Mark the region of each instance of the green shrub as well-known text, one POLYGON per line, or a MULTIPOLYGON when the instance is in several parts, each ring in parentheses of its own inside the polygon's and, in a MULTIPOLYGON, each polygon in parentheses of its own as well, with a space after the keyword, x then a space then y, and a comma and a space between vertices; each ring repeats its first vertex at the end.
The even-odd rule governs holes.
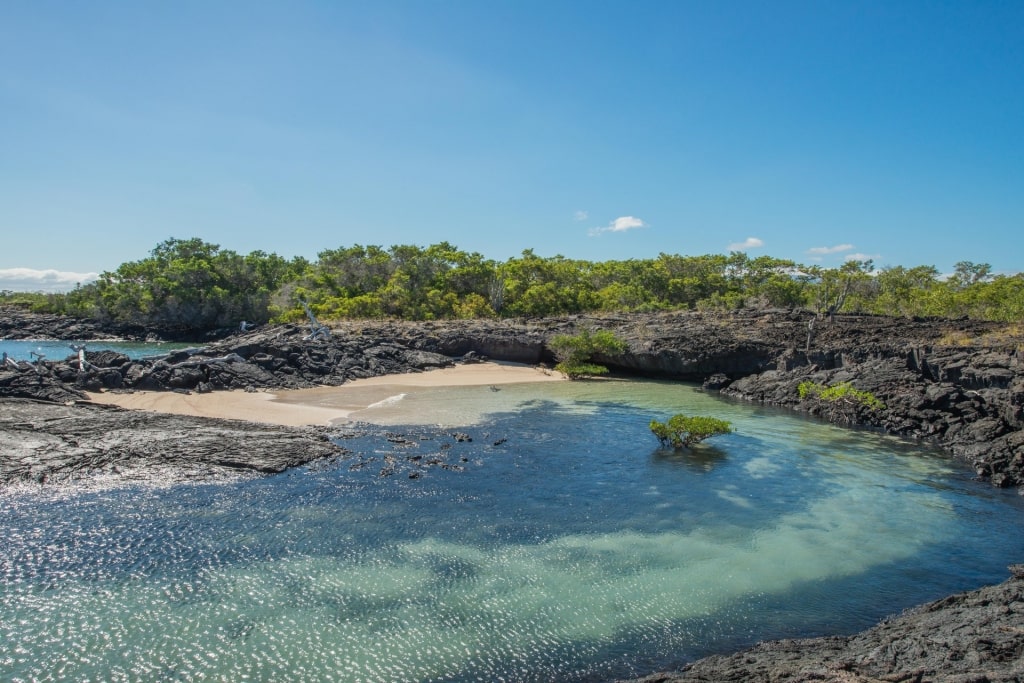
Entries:
POLYGON ((859 390, 853 387, 851 382, 842 382, 835 385, 829 386, 809 381, 804 381, 798 387, 798 393, 801 399, 816 398, 829 403, 842 403, 860 405, 872 410, 884 409, 884 403, 870 392, 859 390))
POLYGON ((677 414, 664 423, 652 420, 649 425, 652 432, 659 440, 664 447, 672 447, 676 449, 687 448, 712 436, 730 433, 734 430, 729 422, 715 418, 703 416, 695 416, 691 417, 681 414, 677 414))
POLYGON ((584 328, 580 333, 573 335, 556 335, 549 340, 548 345, 558 361, 554 368, 571 379, 608 374, 608 368, 589 362, 592 356, 597 354, 610 355, 620 354, 627 349, 626 343, 607 330, 592 331, 584 328))
POLYGON ((855 389, 849 381, 829 386, 810 381, 803 381, 798 386, 798 394, 801 400, 809 400, 818 403, 831 421, 842 420, 848 423, 852 422, 859 409, 863 408, 871 411, 882 410, 886 405, 871 392, 855 389))

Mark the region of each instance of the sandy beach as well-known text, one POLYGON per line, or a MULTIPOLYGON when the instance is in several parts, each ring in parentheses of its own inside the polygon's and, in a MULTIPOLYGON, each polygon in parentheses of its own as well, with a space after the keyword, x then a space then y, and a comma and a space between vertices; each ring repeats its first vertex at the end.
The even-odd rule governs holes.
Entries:
POLYGON ((519 364, 487 362, 416 373, 389 375, 351 381, 341 386, 270 392, 223 391, 206 394, 186 394, 173 392, 95 393, 88 394, 91 401, 129 409, 203 417, 213 417, 292 426, 325 425, 347 421, 352 414, 397 394, 412 392, 418 389, 451 386, 485 386, 521 383, 564 381, 562 374, 519 364))

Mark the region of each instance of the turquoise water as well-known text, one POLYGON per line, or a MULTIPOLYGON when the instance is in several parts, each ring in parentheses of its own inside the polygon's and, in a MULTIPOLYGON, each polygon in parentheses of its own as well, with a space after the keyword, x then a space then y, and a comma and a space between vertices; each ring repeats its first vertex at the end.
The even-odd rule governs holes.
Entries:
POLYGON ((626 381, 406 391, 363 415, 405 436, 405 444, 346 434, 342 442, 354 456, 273 476, 217 484, 80 491, 13 490, 0 496, 0 677, 13 681, 99 680, 112 681, 598 681, 641 674, 770 638, 853 632, 914 604, 1006 577, 1005 565, 1024 558, 1024 506, 1018 496, 970 480, 957 463, 892 438, 840 429, 771 410, 724 402, 677 383, 626 381), (737 431, 684 454, 660 451, 646 424, 678 411, 716 415, 732 421, 737 431), (471 406, 462 428, 474 441, 457 443, 450 435, 459 406, 471 406), (464 470, 418 469, 419 461, 441 458, 464 470), (379 476, 389 463, 398 465, 395 476, 379 476), (394 425, 403 408, 412 425, 394 425))
MULTIPOLYGON (((35 361, 31 353, 43 354, 47 360, 54 361, 64 360, 70 356, 77 356, 77 352, 70 349, 70 344, 83 342, 28 340, 0 340, 0 352, 6 352, 10 358, 20 361, 35 361)), ((156 355, 166 354, 178 349, 189 348, 190 344, 170 343, 153 343, 102 341, 85 341, 87 351, 113 350, 124 354, 133 359, 156 355)))

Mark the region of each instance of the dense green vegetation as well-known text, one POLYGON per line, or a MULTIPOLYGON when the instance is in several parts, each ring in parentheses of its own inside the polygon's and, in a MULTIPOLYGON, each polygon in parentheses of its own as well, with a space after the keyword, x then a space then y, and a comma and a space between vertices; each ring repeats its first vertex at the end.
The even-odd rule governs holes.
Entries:
POLYGON ((730 433, 733 431, 730 422, 715 418, 703 416, 687 416, 683 414, 676 414, 664 423, 652 420, 649 426, 651 431, 659 440, 664 448, 671 447, 675 449, 688 448, 712 436, 730 433))
POLYGON ((594 355, 612 356, 623 353, 627 348, 627 344, 609 331, 584 329, 575 335, 556 335, 547 343, 558 361, 555 369, 571 379, 604 375, 609 372, 605 366, 590 362, 594 355))
MULTIPOLYGON (((284 310, 275 308, 272 299, 283 287, 301 277, 310 267, 304 259, 287 260, 279 256, 258 251, 244 256, 197 239, 183 240, 172 239, 159 244, 146 259, 122 264, 116 271, 102 273, 98 280, 63 294, 35 295, 31 307, 35 311, 60 313, 111 321, 199 330, 238 325, 242 321, 265 322, 284 310)), ((298 303, 288 302, 285 307, 290 308, 298 303)))
POLYGON ((838 268, 807 266, 767 256, 750 257, 746 254, 687 256, 659 254, 656 258, 598 262, 539 256, 532 249, 501 263, 460 249, 446 242, 429 246, 352 246, 322 251, 314 263, 302 258, 289 259, 257 251, 244 256, 197 239, 170 239, 158 245, 147 258, 123 264, 95 281, 63 294, 0 293, 0 303, 17 303, 39 311, 73 314, 114 321, 201 329, 236 325, 241 321, 304 320, 300 300, 306 300, 320 319, 363 318, 439 319, 458 318, 540 316, 607 311, 642 311, 760 307, 803 307, 825 316, 840 312, 916 316, 969 317, 1008 322, 1024 321, 1024 275, 993 275, 988 264, 958 263, 954 275, 945 278, 932 266, 874 268, 872 261, 850 261, 838 268))

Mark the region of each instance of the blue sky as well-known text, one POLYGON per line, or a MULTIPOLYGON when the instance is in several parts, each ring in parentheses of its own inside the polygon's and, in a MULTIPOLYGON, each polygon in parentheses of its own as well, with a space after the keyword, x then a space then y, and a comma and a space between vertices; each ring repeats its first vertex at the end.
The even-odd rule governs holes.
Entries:
POLYGON ((872 257, 877 265, 932 265, 947 273, 960 260, 990 263, 997 272, 1024 268, 1024 2, 632 1, 441 0, 406 2, 10 2, 0 3, 0 288, 52 287, 144 257, 160 240, 198 237, 243 254, 258 249, 290 257, 353 244, 452 244, 502 261, 532 247, 538 254, 597 260, 738 251, 832 266, 852 257, 872 257))

